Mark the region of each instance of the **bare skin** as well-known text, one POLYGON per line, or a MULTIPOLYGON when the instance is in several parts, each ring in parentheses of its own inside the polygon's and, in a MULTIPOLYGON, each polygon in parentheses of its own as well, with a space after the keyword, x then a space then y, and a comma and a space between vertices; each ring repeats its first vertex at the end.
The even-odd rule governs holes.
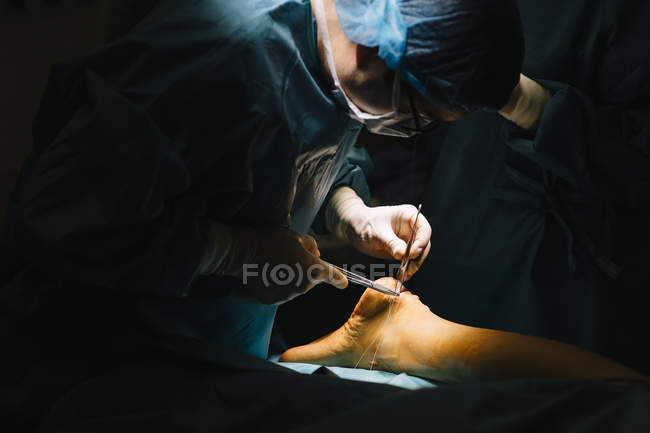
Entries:
MULTIPOLYGON (((310 363, 331 366, 370 368, 399 373, 403 372, 422 377, 448 382, 456 382, 531 377, 550 377, 637 380, 650 380, 626 367, 595 354, 564 343, 512 333, 469 327, 445 320, 434 314, 413 293, 405 292, 391 305, 390 297, 368 289, 363 295, 347 322, 339 329, 307 345, 290 349, 282 355, 281 361, 310 363)), ((382 279, 378 283, 395 288, 398 282, 393 279, 382 279)))
POLYGON ((520 80, 512 93, 509 102, 499 112, 500 115, 516 124, 524 129, 534 129, 535 125, 543 114, 551 98, 551 94, 538 83, 522 74, 520 74, 520 80))

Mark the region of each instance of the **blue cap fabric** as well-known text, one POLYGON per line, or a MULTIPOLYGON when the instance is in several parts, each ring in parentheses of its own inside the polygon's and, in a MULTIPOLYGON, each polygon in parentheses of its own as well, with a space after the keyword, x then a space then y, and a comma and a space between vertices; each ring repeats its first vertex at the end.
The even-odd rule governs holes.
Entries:
POLYGON ((513 0, 334 0, 340 23, 347 37, 354 42, 369 47, 377 47, 379 55, 391 69, 397 70, 408 83, 439 107, 460 111, 475 111, 481 109, 498 109, 507 103, 511 93, 518 81, 523 59, 524 44, 519 12, 513 0))

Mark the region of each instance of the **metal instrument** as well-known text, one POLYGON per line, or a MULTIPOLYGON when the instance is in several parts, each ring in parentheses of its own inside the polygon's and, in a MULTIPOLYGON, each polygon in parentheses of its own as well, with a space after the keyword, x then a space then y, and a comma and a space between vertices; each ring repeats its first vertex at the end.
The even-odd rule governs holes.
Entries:
POLYGON ((400 284, 398 290, 398 294, 402 291, 407 274, 408 266, 410 262, 410 255, 412 246, 414 242, 417 227, 417 223, 420 215, 421 214, 422 204, 419 204, 418 209, 414 223, 411 229, 411 234, 407 243, 405 254, 401 262, 399 278, 400 278, 400 284))
POLYGON ((343 268, 330 263, 329 264, 341 272, 348 280, 351 283, 370 288, 379 292, 392 296, 399 296, 403 288, 406 277, 406 273, 410 262, 410 254, 415 238, 417 224, 420 214, 421 214, 422 204, 419 204, 416 216, 407 245, 405 253, 400 265, 400 270, 399 274, 400 282, 398 290, 392 290, 365 277, 343 268))
POLYGON ((333 267, 340 271, 345 275, 349 282, 355 284, 370 288, 377 291, 387 295, 394 296, 399 296, 399 292, 390 289, 367 278, 353 272, 332 264, 329 264, 333 267))

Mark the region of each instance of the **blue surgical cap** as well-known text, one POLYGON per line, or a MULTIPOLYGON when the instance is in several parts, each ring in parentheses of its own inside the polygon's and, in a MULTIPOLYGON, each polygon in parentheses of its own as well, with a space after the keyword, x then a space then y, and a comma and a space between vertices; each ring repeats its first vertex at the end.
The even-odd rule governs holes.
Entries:
POLYGON ((413 87, 439 107, 460 111, 474 111, 482 109, 497 110, 505 105, 518 81, 523 59, 524 44, 519 12, 513 0, 334 0, 340 23, 346 36, 354 42, 367 47, 377 47, 379 55, 391 69, 398 70, 403 78, 413 87))

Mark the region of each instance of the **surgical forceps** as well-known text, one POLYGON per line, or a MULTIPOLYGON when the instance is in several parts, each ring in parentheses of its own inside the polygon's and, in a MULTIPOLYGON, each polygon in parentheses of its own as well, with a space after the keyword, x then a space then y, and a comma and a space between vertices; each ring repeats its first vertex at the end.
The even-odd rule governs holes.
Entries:
POLYGON ((376 291, 392 296, 399 296, 399 292, 390 289, 367 278, 338 266, 334 265, 330 263, 331 266, 342 272, 347 279, 351 283, 370 288, 376 291))
POLYGON ((401 262, 400 269, 400 283, 399 288, 397 292, 400 293, 403 289, 407 274, 408 266, 410 262, 410 254, 413 243, 414 243, 418 220, 421 213, 422 205, 423 204, 419 204, 418 209, 414 223, 412 227, 410 236, 407 245, 406 249, 405 254, 401 262))

